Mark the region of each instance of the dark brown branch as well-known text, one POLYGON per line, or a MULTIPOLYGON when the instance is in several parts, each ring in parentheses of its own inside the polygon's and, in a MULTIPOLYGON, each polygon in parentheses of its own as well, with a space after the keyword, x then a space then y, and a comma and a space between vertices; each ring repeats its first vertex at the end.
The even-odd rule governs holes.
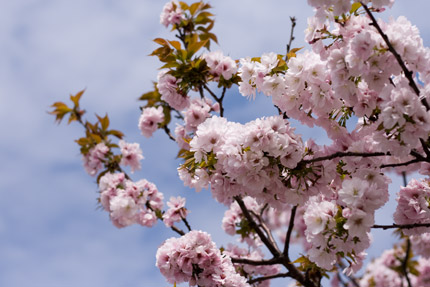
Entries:
POLYGON ((262 277, 255 278, 251 280, 248 281, 249 284, 253 284, 259 282, 276 278, 280 278, 291 277, 291 275, 288 271, 287 273, 281 273, 273 275, 266 276, 262 277))
POLYGON ((283 254, 289 261, 289 248, 291 237, 291 235, 293 230, 295 217, 296 211, 298 206, 296 204, 292 209, 291 211, 289 225, 286 235, 286 236, 283 254))
POLYGON ((163 128, 163 129, 168 136, 170 140, 174 141, 175 143, 176 141, 175 137, 173 137, 173 136, 170 131, 170 130, 166 124, 163 128))
POLYGON ((192 229, 187 220, 187 219, 182 217, 182 220, 189 231, 193 230, 192 229))
POLYGON ((414 150, 411 150, 410 154, 416 158, 417 159, 421 161, 425 161, 429 160, 427 159, 418 152, 417 151, 413 149, 414 150))
POLYGON ((401 224, 383 225, 378 225, 376 224, 372 226, 372 228, 377 229, 383 229, 383 230, 399 228, 400 229, 409 229, 423 227, 430 227, 430 223, 416 223, 412 224, 401 224))
POLYGON ((261 260, 257 261, 244 258, 231 258, 232 262, 238 264, 245 264, 255 266, 270 265, 274 265, 279 264, 283 261, 279 258, 274 258, 267 260, 261 260))
POLYGON ((425 97, 421 97, 420 95, 420 91, 413 78, 413 73, 406 66, 400 55, 399 55, 390 42, 386 34, 384 33, 371 12, 367 6, 362 2, 361 3, 361 4, 372 21, 370 24, 376 28, 378 32, 381 36, 388 47, 389 50, 394 56, 401 67, 405 75, 409 82, 409 85, 415 93, 420 99, 421 103, 425 106, 426 110, 429 111, 430 107, 425 97))
POLYGON ((267 226, 264 221, 261 217, 261 216, 257 214, 251 210, 250 209, 250 213, 251 213, 258 219, 259 223, 259 225, 263 230, 265 232, 268 239, 272 244, 278 251, 280 254, 280 251, 275 240, 271 231, 267 226))
POLYGON ((212 96, 218 103, 219 99, 211 89, 210 91, 210 89, 205 83, 204 86, 203 86, 206 91, 208 91, 211 96, 212 96))
POLYGON ((285 61, 289 60, 288 59, 288 56, 287 56, 291 49, 291 46, 294 39, 295 39, 294 34, 294 29, 296 25, 296 18, 294 17, 290 17, 291 25, 291 29, 289 43, 287 45, 287 51, 285 61))
POLYGON ((420 142, 426 155, 427 159, 430 159, 430 151, 425 141, 421 138, 420 137, 420 142))
POLYGON ((304 164, 328 160, 329 160, 340 157, 354 157, 352 156, 361 157, 370 157, 387 156, 391 154, 389 152, 383 153, 385 152, 375 152, 371 153, 361 152, 336 152, 336 153, 329 155, 315 158, 307 160, 302 160, 301 163, 306 163, 304 164))
POLYGON ((205 84, 204 83, 203 87, 205 90, 209 92, 209 93, 219 105, 220 107, 220 115, 222 118, 224 113, 223 100, 224 99, 226 92, 227 87, 224 87, 222 93, 220 97, 217 97, 215 93, 205 84))
POLYGON ((292 263, 279 252, 275 246, 273 246, 269 239, 265 235, 264 233, 257 224, 248 210, 245 205, 245 204, 240 196, 235 196, 234 198, 238 204, 241 209, 243 214, 248 221, 250 225, 258 235, 262 241, 276 259, 277 258, 281 264, 285 266, 291 275, 291 277, 296 280, 304 286, 309 287, 315 287, 314 283, 303 275, 292 263))
POLYGON ((405 257, 403 261, 402 262, 402 270, 406 279, 407 283, 408 283, 408 287, 412 287, 412 286, 408 273, 407 267, 410 255, 411 249, 411 243, 409 238, 407 238, 406 247, 405 257))
POLYGON ((175 232, 182 236, 185 235, 185 232, 175 226, 172 226, 171 229, 175 232))
POLYGON ((220 116, 223 117, 224 113, 224 111, 223 100, 225 96, 227 88, 225 87, 223 87, 223 89, 221 97, 220 97, 218 102, 220 106, 220 116))
POLYGON ((424 160, 414 159, 406 162, 401 163, 385 164, 381 165, 380 168, 396 167, 405 166, 416 163, 421 162, 424 160))
POLYGON ((269 250, 275 257, 279 257, 280 253, 277 249, 272 243, 266 236, 255 221, 251 215, 242 199, 238 196, 234 197, 234 198, 238 204, 241 209, 243 214, 248 221, 250 225, 250 227, 254 229, 254 230, 260 238, 261 240, 269 250))

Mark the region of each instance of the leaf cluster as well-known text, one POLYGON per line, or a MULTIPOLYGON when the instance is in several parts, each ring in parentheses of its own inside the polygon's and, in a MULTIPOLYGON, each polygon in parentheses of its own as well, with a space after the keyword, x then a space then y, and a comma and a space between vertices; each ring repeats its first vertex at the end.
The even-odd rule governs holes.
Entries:
POLYGON ((107 114, 103 117, 96 114, 97 121, 93 122, 93 123, 86 120, 84 121, 82 117, 85 113, 85 110, 81 110, 79 102, 85 90, 83 90, 74 95, 70 95, 70 99, 73 105, 72 108, 62 102, 56 102, 51 106, 55 110, 48 112, 56 117, 56 121, 60 123, 66 115, 69 115, 68 124, 75 121, 79 122, 85 129, 85 134, 86 135, 74 141, 80 146, 80 153, 84 155, 88 154, 91 149, 100 143, 104 143, 109 148, 109 152, 106 154, 106 158, 102 161, 105 167, 105 170, 99 174, 97 181, 98 181, 102 175, 108 172, 113 172, 119 170, 119 165, 122 155, 116 155, 112 152, 112 148, 118 148, 119 146, 112 141, 111 137, 121 139, 125 136, 121 131, 109 128, 110 124, 109 118, 107 114))
POLYGON ((48 113, 51 114, 55 116, 58 123, 62 123, 61 122, 66 115, 69 115, 68 124, 69 124, 74 121, 81 121, 82 116, 85 114, 85 110, 81 110, 80 108, 79 101, 85 90, 83 90, 74 95, 70 95, 70 99, 73 103, 73 107, 71 108, 66 104, 63 102, 56 102, 50 107, 54 110, 48 113))

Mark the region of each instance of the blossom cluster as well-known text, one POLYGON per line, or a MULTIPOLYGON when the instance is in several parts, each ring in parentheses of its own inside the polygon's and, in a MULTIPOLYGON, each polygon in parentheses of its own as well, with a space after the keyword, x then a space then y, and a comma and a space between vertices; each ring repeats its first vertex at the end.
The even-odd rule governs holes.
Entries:
POLYGON ((430 259, 419 258, 418 260, 408 263, 413 267, 414 271, 407 275, 411 284, 409 286, 402 268, 410 268, 410 266, 402 266, 406 253, 404 249, 399 247, 396 247, 392 249, 384 251, 381 256, 370 263, 367 267, 364 276, 359 280, 360 287, 385 286, 395 287, 408 286, 424 287, 429 285, 430 279, 430 259))
POLYGON ((186 217, 189 212, 185 207, 186 199, 179 196, 177 197, 171 197, 167 205, 169 208, 163 215, 162 217, 164 222, 167 227, 172 227, 175 222, 178 222, 186 218, 186 217))
POLYGON ((139 120, 138 126, 142 134, 143 135, 148 138, 151 137, 154 132, 159 128, 159 124, 163 122, 164 120, 164 116, 163 109, 160 105, 159 107, 152 107, 144 108, 140 117, 139 120))
MULTIPOLYGON (((103 168, 105 164, 109 163, 109 159, 112 155, 110 149, 104 142, 100 142, 91 148, 89 150, 82 158, 84 165, 84 169, 89 175, 94 176, 103 168)), ((123 166, 130 166, 132 174, 135 170, 139 170, 141 168, 140 161, 144 158, 141 151, 139 143, 128 143, 121 139, 118 144, 120 149, 121 155, 121 159, 119 164, 123 166)))
POLYGON ((161 95, 161 99, 167 103, 173 108, 179 111, 181 111, 188 107, 190 103, 189 97, 185 94, 181 93, 178 84, 181 80, 176 78, 172 75, 168 73, 168 70, 162 70, 158 73, 157 82, 157 88, 161 95))
POLYGON ((310 246, 308 251, 309 259, 320 267, 328 270, 332 269, 337 260, 337 256, 345 257, 350 257, 353 263, 348 268, 347 272, 352 273, 360 269, 365 255, 365 250, 370 246, 370 230, 374 223, 374 212, 382 206, 388 201, 388 188, 389 178, 370 171, 365 171, 360 174, 356 174, 350 179, 346 179, 343 181, 340 189, 336 191, 335 198, 331 199, 327 199, 319 197, 313 197, 306 203, 307 207, 303 217, 307 228, 305 232, 306 238, 310 246))
POLYGON ((166 27, 170 26, 168 25, 173 25, 178 24, 184 19, 183 10, 182 10, 178 1, 174 0, 174 1, 169 2, 164 5, 162 12, 160 16, 160 23, 166 27))
POLYGON ((84 164, 84 168, 87 173, 92 176, 95 176, 98 172, 100 170, 103 168, 103 164, 105 157, 109 151, 109 149, 106 145, 105 143, 101 142, 96 145, 92 148, 90 149, 88 153, 84 155, 82 159, 84 164))
POLYGON ((234 74, 236 74, 237 70, 237 66, 235 61, 230 57, 222 55, 224 54, 220 51, 215 51, 213 52, 205 53, 202 57, 206 62, 210 70, 210 72, 213 76, 215 81, 219 80, 221 76, 226 80, 230 80, 234 74))
POLYGON ((214 116, 199 125, 195 134, 190 143, 190 150, 193 154, 194 161, 197 168, 191 169, 186 166, 179 168, 179 174, 184 183, 189 186, 199 188, 211 186, 211 190, 215 198, 222 203, 229 204, 235 195, 248 195, 256 198, 259 203, 268 203, 275 207, 287 203, 295 204, 306 201, 308 195, 299 186, 299 182, 293 182, 287 187, 285 183, 290 176, 289 170, 294 169, 303 156, 304 147, 300 137, 294 133, 294 129, 280 116, 276 116, 258 119, 244 125, 228 121, 224 118, 214 116))
MULTIPOLYGON (((329 31, 330 24, 326 16, 317 15, 309 19, 306 39, 312 46, 313 51, 306 51, 289 59, 286 71, 276 69, 279 61, 274 53, 263 54, 260 61, 244 58, 240 60, 239 76, 243 79, 239 84, 239 90, 243 96, 255 96, 256 90, 272 97, 273 103, 283 112, 309 126, 318 125, 325 129, 332 140, 349 135, 344 125, 352 113, 359 118, 355 131, 365 133, 368 140, 372 140, 375 150, 391 150, 393 155, 406 159, 412 149, 420 149, 420 138, 428 138, 430 131, 430 113, 422 104, 419 97, 410 89, 409 84, 395 58, 388 50, 387 46, 382 38, 369 22, 368 18, 353 14, 335 23, 333 29, 329 31), (323 39, 332 39, 332 43, 328 45, 323 39), (338 125, 336 133, 333 132, 333 125, 338 125)), ((427 64, 430 57, 430 50, 424 47, 417 28, 403 17, 387 22, 378 21, 382 28, 412 73, 418 73, 424 83, 428 82, 429 69, 427 64)), ((318 7, 329 7, 333 1, 311 1, 318 7)), ((373 3, 378 6, 390 5, 389 1, 373 3)), ((429 99, 428 88, 423 88, 421 92, 429 99)), ((349 1, 344 1, 346 6, 351 5, 349 1)))
MULTIPOLYGON (((424 180, 420 181, 412 179, 407 186, 401 188, 397 198, 398 204, 394 216, 394 221, 398 224, 430 223, 430 189, 429 182, 424 180)), ((423 227, 403 230, 406 235, 420 235, 425 232, 429 232, 429 228, 423 227)))
POLYGON ((164 196, 157 188, 154 184, 144 179, 134 182, 126 178, 124 173, 107 173, 100 178, 99 186, 100 192, 100 202, 103 208, 110 214, 110 218, 113 224, 119 228, 131 225, 136 223, 144 226, 151 227, 156 223, 157 219, 156 211, 162 209, 164 196))
POLYGON ((156 258, 156 265, 171 284, 176 283, 189 282, 189 286, 194 286, 217 287, 221 286, 240 287, 250 286, 246 281, 245 277, 239 275, 236 271, 228 255, 222 254, 211 239, 210 235, 205 232, 199 231, 192 231, 179 238, 171 238, 166 240, 157 251, 156 258))
MULTIPOLYGON (((366 287, 377 286, 390 286, 394 287, 407 286, 406 278, 402 277, 399 273, 394 270, 400 268, 402 264, 402 259, 406 256, 405 251, 401 248, 395 248, 388 250, 384 251, 382 255, 367 266, 364 276, 360 279, 360 286, 366 287)), ((413 276, 412 280, 416 279, 413 276)), ((413 286, 417 286, 414 283, 413 286)))
MULTIPOLYGON (((307 0, 308 4, 316 9, 316 14, 322 17, 328 17, 332 18, 335 16, 339 16, 346 13, 350 11, 352 7, 351 0, 307 0)), ((380 9, 385 6, 390 7, 394 4, 394 0, 365 0, 361 2, 368 5, 371 1, 373 8, 380 9)), ((357 3, 360 1, 352 1, 353 3, 357 3)))

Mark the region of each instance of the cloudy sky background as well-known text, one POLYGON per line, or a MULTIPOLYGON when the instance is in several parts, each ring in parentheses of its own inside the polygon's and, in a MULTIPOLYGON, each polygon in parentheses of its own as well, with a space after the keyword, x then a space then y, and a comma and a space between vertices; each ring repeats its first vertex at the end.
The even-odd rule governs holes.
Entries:
MULTIPOLYGON (((161 224, 152 229, 134 226, 119 230, 110 223, 107 214, 96 208, 97 187, 94 180, 83 171, 78 146, 72 141, 81 136, 83 131, 79 125, 55 125, 53 117, 46 113, 53 101, 68 101, 68 94, 87 88, 80 104, 88 111, 88 116, 109 114, 112 127, 125 132, 127 141, 140 143, 145 156, 142 171, 134 174, 133 179, 146 178, 155 183, 168 199, 172 195, 188 196, 188 205, 192 212, 189 219, 194 229, 209 231, 219 246, 227 243, 230 238, 222 234, 220 226, 224 208, 212 201, 209 192, 196 193, 184 187, 176 175, 176 146, 159 131, 150 141, 141 136, 137 128, 139 113, 137 97, 150 89, 159 65, 156 58, 147 56, 157 46, 150 40, 157 37, 172 37, 164 27, 159 24, 159 16, 165 1, 135 0, 116 1, 112 0, 19 0, 3 2, 0 7, 0 160, 0 286, 169 286, 154 266, 156 248, 167 238, 175 235, 161 224)), ((294 47, 303 46, 303 30, 312 11, 303 1, 269 1, 211 1, 216 15, 215 29, 223 52, 235 58, 260 55, 265 52, 283 53, 289 36, 290 26, 289 16, 297 16, 298 22, 294 47)), ((269 101, 262 96, 254 102, 245 101, 235 90, 227 95, 227 117, 231 120, 245 122, 260 116, 273 114, 274 109, 269 101)), ((424 0, 400 1, 384 15, 406 15, 420 30, 427 46, 430 40, 430 23, 427 19, 430 3, 424 0)), ((375 234, 375 246, 369 252, 376 257, 386 246, 390 232, 375 234)), ((377 223, 391 223, 389 205, 387 211, 377 223)), ((323 132, 312 132, 318 143, 324 142, 323 132)), ((396 178, 391 186, 394 195, 401 181, 396 178)), ((299 130, 306 139, 311 131, 299 130)), ((272 286, 284 286, 281 279, 272 286)))

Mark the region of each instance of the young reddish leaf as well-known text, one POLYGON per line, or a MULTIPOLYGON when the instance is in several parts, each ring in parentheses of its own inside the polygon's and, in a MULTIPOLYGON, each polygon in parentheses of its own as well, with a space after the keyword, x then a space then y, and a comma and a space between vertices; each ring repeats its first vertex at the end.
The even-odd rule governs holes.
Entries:
POLYGON ((168 41, 172 47, 173 46, 176 50, 180 50, 181 48, 181 43, 177 41, 168 41))
POLYGON ((204 40, 204 41, 195 42, 188 46, 188 56, 191 57, 193 55, 204 46, 207 44, 208 40, 204 40))
POLYGON ((82 90, 75 95, 70 95, 70 99, 74 104, 75 107, 79 107, 79 101, 81 97, 85 91, 85 90, 86 89, 82 90))
POLYGON ((108 131, 108 134, 112 135, 118 138, 118 139, 122 139, 124 135, 121 131, 115 130, 112 130, 108 131))
POLYGON ((166 64, 160 67, 160 69, 173 68, 175 68, 179 66, 180 65, 176 62, 167 62, 166 64))
POLYGON ((102 130, 105 131, 106 131, 109 126, 110 123, 109 120, 107 113, 103 118, 97 115, 96 116, 98 119, 101 125, 102 130))
POLYGON ((287 55, 288 59, 295 57, 296 57, 296 52, 297 52, 303 48, 304 47, 299 47, 301 48, 295 48, 290 50, 290 51, 287 55))
POLYGON ((150 91, 152 92, 148 92, 140 96, 139 100, 149 100, 154 98, 155 96, 155 91, 150 91))
POLYGON ((102 142, 103 139, 97 134, 92 134, 94 133, 90 134, 90 136, 97 144, 102 142))
POLYGON ((168 44, 168 43, 165 39, 161 38, 155 38, 153 41, 158 44, 162 45, 163 46, 167 46, 168 44))
MULTIPOLYGON (((181 7, 182 10, 189 10, 189 7, 187 3, 180 1, 179 3, 181 7)), ((174 2, 173 1, 173 5, 174 5, 176 6, 174 2)))
POLYGON ((200 7, 203 6, 203 2, 200 1, 200 2, 193 3, 189 8, 190 13, 193 17, 195 13, 198 10, 200 10, 200 7))

